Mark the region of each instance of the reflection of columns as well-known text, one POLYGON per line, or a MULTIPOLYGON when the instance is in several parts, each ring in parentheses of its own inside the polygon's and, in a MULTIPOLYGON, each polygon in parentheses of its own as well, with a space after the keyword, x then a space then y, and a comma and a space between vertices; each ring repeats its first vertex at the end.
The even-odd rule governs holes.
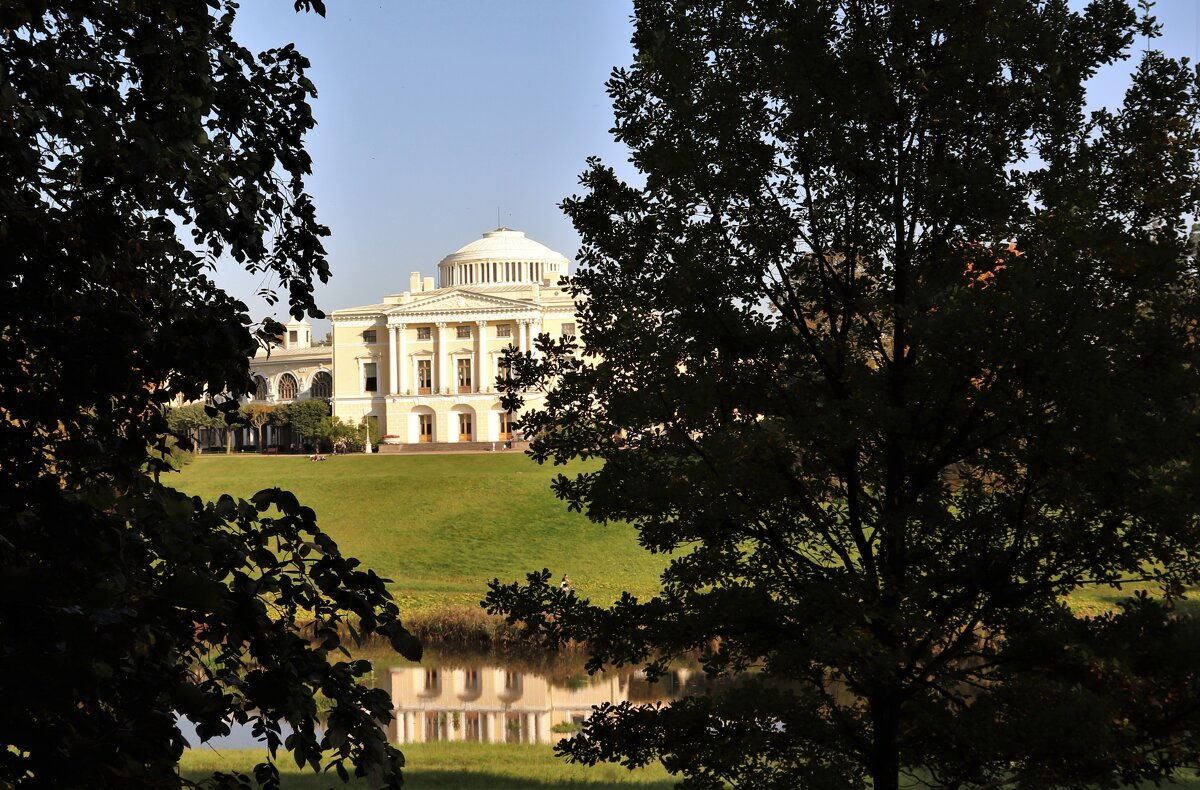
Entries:
POLYGON ((487 342, 486 337, 487 321, 476 321, 477 330, 476 349, 477 371, 475 392, 487 392, 491 390, 490 382, 488 378, 488 361, 486 351, 487 342))
POLYGON ((524 713, 525 733, 524 743, 537 743, 536 722, 536 714, 532 713, 524 713))
POLYGON ((407 351, 406 330, 406 324, 400 324, 396 327, 398 338, 398 359, 396 364, 398 369, 398 385, 397 394, 408 394, 409 390, 408 375, 409 363, 407 351))
POLYGON ((387 326, 388 340, 389 378, 388 394, 393 395, 398 393, 397 384, 398 378, 397 374, 398 362, 397 356, 396 335, 397 331, 395 326, 387 326))
POLYGON ((503 712, 491 712, 487 714, 488 722, 488 740, 493 743, 501 743, 504 739, 504 729, 506 724, 503 712))
POLYGON ((435 353, 436 357, 436 390, 442 394, 448 394, 450 390, 450 369, 446 333, 447 326, 446 322, 438 322, 436 326, 437 330, 437 337, 435 353))
POLYGON ((550 734, 551 730, 550 725, 550 712, 543 712, 536 714, 537 724, 537 742, 544 743, 549 743, 551 739, 550 734))

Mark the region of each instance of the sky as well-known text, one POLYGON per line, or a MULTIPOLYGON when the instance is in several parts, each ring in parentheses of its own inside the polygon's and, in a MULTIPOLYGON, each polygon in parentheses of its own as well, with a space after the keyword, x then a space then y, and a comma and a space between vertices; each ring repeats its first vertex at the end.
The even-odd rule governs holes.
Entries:
MULTIPOLYGON (((576 191, 588 156, 597 155, 626 178, 636 178, 624 149, 611 139, 612 109, 604 85, 613 67, 631 64, 632 0, 335 0, 327 1, 327 17, 292 13, 292 0, 246 0, 239 11, 236 34, 254 52, 292 42, 313 62, 309 74, 320 92, 313 108, 318 125, 306 138, 314 164, 308 184, 322 222, 332 229, 326 244, 333 276, 315 295, 325 311, 372 303, 407 288, 409 271, 435 277, 439 260, 499 225, 516 229, 574 260, 580 239, 557 205, 576 191)), ((1200 56, 1200 0, 1159 0, 1155 10, 1164 34, 1150 45, 1174 56, 1200 56)), ((218 268, 217 282, 247 303, 254 318, 273 313, 286 320, 286 312, 254 297, 256 290, 274 283, 249 276, 230 263, 218 268)), ((1119 102, 1132 60, 1105 69, 1089 87, 1090 104, 1110 106, 1119 102)), ((314 337, 323 337, 329 323, 314 320, 314 337)))

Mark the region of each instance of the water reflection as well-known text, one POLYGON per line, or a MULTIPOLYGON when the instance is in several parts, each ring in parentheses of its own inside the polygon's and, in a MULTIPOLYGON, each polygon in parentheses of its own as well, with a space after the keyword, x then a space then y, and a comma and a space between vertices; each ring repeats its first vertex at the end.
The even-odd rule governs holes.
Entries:
POLYGON ((590 715, 592 707, 607 702, 615 704, 626 701, 649 704, 663 702, 703 690, 704 676, 687 668, 676 668, 653 684, 635 670, 602 673, 594 676, 576 675, 563 679, 489 663, 457 667, 393 667, 388 670, 385 683, 396 711, 388 733, 394 742, 470 741, 494 743, 553 743, 574 731, 590 715))

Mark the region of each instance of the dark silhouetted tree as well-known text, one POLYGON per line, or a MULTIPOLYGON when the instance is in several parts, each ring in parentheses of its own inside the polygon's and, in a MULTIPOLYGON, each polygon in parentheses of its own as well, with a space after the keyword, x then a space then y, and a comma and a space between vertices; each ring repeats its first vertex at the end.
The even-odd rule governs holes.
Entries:
MULTIPOLYGON (((0 784, 51 787, 179 786, 175 767, 185 744, 175 717, 193 721, 202 740, 248 722, 271 751, 256 776, 274 787, 274 754, 282 745, 299 764, 370 776, 375 785, 399 786, 402 758, 380 727, 391 715, 387 693, 358 685, 369 664, 339 659, 344 633, 380 634, 411 657, 420 649, 403 628, 383 580, 343 555, 294 496, 278 490, 262 491, 249 502, 225 498, 206 504, 155 482, 168 467, 164 405, 220 391, 217 410, 235 415, 237 394, 252 391, 247 359, 257 347, 245 306, 215 286, 209 274, 221 256, 276 279, 294 316, 320 315, 312 300, 313 283, 328 276, 320 226, 303 183, 310 164, 301 138, 312 125, 307 61, 290 45, 254 56, 232 38, 235 3, 218 0, 159 0, 155 2, 51 2, 0 4, 0 237, 5 271, 0 293, 0 607, 0 784), (317 692, 333 704, 322 732, 317 729, 317 692)), ((322 12, 319 0, 296 2, 322 12)))
POLYGON ((1187 227, 1197 208, 1197 79, 1192 67, 1147 50, 1118 109, 1085 113, 1085 82, 1153 26, 1120 0, 1072 11, 1064 0, 694 0, 638 0, 634 65, 611 76, 617 140, 627 145, 645 185, 627 184, 596 160, 582 176, 583 194, 564 203, 583 240, 577 277, 581 348, 542 337, 542 357, 514 355, 517 387, 547 387, 545 406, 522 421, 536 459, 602 458, 603 465, 557 480, 558 495, 596 521, 632 521, 646 549, 671 555, 659 596, 602 606, 558 591, 543 572, 523 584, 495 585, 488 602, 551 641, 587 639, 594 666, 645 661, 652 675, 674 656, 696 650, 710 676, 744 674, 737 685, 662 707, 603 706, 562 750, 576 760, 662 761, 695 788, 896 788, 903 773, 930 787, 1106 787, 1161 778, 1198 759, 1198 624, 1172 607, 1198 574, 1200 344, 1196 254, 1187 227), (1070 594, 1143 582, 1150 591, 1091 618, 1071 610, 1070 594))

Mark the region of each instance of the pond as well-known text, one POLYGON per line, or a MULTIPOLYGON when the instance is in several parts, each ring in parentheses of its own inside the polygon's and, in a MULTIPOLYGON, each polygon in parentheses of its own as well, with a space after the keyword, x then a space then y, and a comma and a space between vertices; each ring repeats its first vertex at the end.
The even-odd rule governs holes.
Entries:
POLYGON ((577 730, 597 704, 627 702, 650 704, 665 702, 704 689, 703 673, 686 667, 675 668, 651 684, 639 670, 627 669, 588 676, 583 672, 563 678, 515 666, 480 661, 449 663, 438 666, 394 666, 387 669, 379 684, 390 693, 396 714, 388 731, 393 742, 471 741, 495 743, 553 743, 577 730))
MULTIPOLYGON (((384 646, 356 651, 355 657, 370 659, 375 669, 367 681, 389 693, 396 713, 388 728, 390 740, 398 744, 419 742, 458 741, 518 744, 552 744, 576 731, 596 704, 626 702, 653 704, 703 692, 708 684, 699 666, 676 666, 652 684, 638 668, 627 668, 588 675, 584 668, 585 656, 581 653, 563 653, 533 657, 464 651, 443 645, 430 647, 420 665, 405 661, 384 646)), ((234 726, 230 735, 212 739, 202 746, 190 722, 181 719, 180 727, 189 743, 203 748, 238 749, 258 747, 249 726, 234 726)))

